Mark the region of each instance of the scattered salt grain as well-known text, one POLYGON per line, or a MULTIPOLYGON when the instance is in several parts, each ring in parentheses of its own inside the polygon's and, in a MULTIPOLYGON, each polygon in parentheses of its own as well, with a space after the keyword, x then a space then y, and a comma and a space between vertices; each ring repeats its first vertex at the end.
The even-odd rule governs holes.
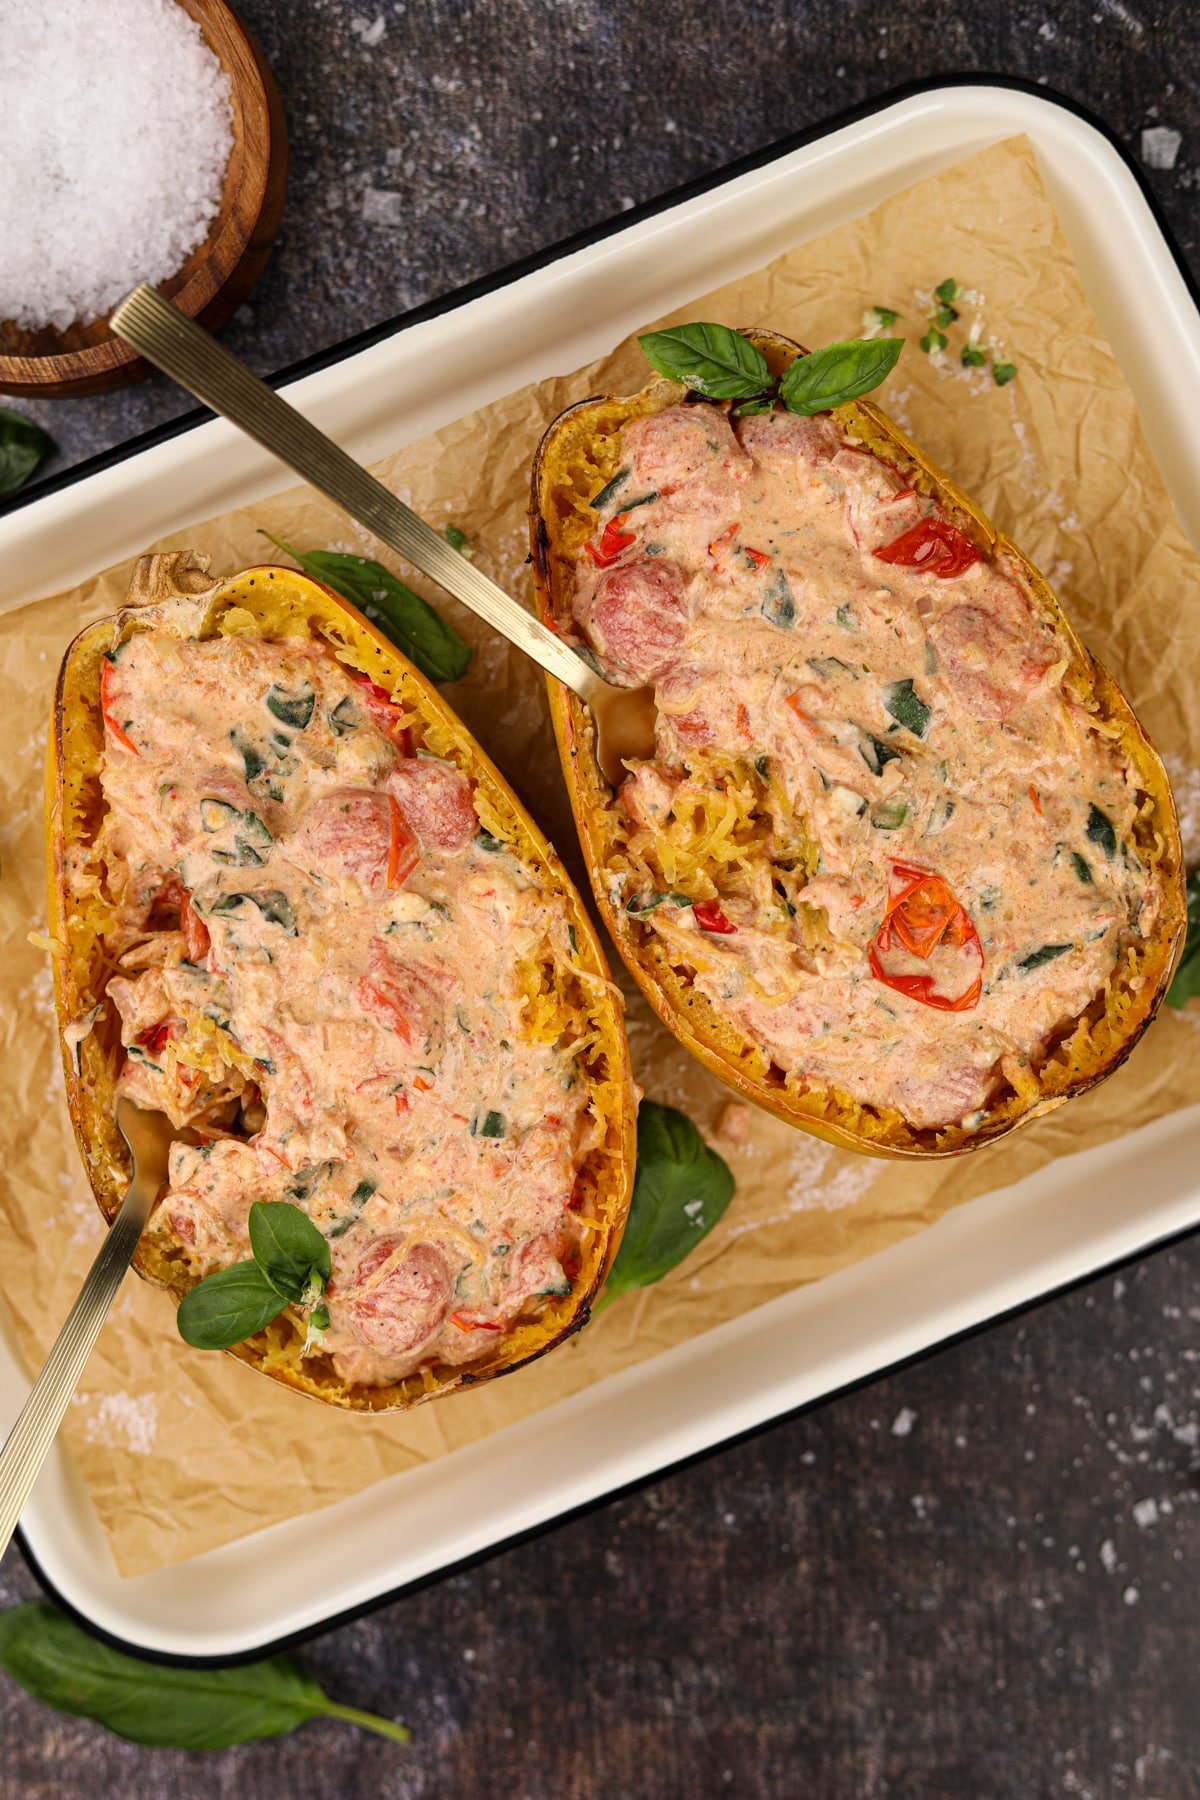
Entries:
POLYGON ((4 0, 0 48, 0 238, 0 316, 26 328, 65 327, 103 315, 139 281, 159 284, 174 274, 204 237, 217 211, 233 140, 229 80, 196 24, 175 0, 53 0, 4 0))
POLYGON ((136 1397, 120 1391, 100 1396, 95 1415, 87 1421, 85 1435, 88 1441, 126 1450, 138 1455, 150 1455, 156 1439, 158 1426, 158 1398, 152 1392, 136 1397))
POLYGON ((1161 126, 1143 129, 1141 136, 1141 157, 1144 164, 1151 169, 1171 170, 1175 167, 1182 140, 1181 131, 1161 126))
POLYGON ((918 1417, 917 1412, 909 1407, 902 1407, 895 1417, 891 1427, 891 1435, 902 1438, 910 1435, 918 1417))

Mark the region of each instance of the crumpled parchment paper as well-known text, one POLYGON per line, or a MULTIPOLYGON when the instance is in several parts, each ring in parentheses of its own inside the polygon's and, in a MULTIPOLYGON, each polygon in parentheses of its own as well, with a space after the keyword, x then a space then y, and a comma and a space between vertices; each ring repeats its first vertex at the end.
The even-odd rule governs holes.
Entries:
MULTIPOLYGON (((291 1394, 222 1356, 191 1351, 177 1337, 170 1301, 134 1278, 123 1289, 63 1430, 124 1574, 148 1572, 344 1496, 477 1439, 623 1368, 927 1227, 948 1208, 1191 1101, 1200 1089, 1200 1011, 1161 1016, 1126 1066, 1101 1088, 1004 1143, 946 1166, 902 1166, 839 1152, 756 1111, 744 1147, 721 1143, 739 1187, 722 1225, 659 1287, 622 1298, 565 1348, 518 1374, 398 1417, 353 1417, 291 1394)), ((894 306, 911 340, 880 401, 1052 578, 1087 642, 1113 669, 1172 769, 1189 849, 1200 852, 1200 562, 1184 537, 1139 429, 1133 397, 1090 311, 1028 144, 1018 139, 987 150, 672 316, 773 326, 811 346, 862 333, 864 308, 894 306), (970 291, 962 326, 979 319, 982 342, 1017 363, 1018 379, 1002 389, 952 355, 937 363, 916 348, 933 286, 949 275, 970 291)), ((123 600, 131 562, 0 618, 0 938, 5 1104, 0 1116, 0 1291, 29 1364, 41 1363, 103 1231, 71 1140, 58 1070, 46 958, 26 940, 43 922, 42 762, 57 662, 74 631, 123 600)), ((436 525, 453 522, 474 540, 480 565, 515 594, 529 598, 525 513, 530 462, 545 423, 580 396, 639 388, 647 371, 635 344, 625 344, 602 362, 516 393, 382 462, 376 473, 436 525)), ((476 649, 472 669, 448 696, 515 785, 583 880, 538 672, 418 579, 476 649)), ((205 551, 219 574, 274 557, 262 526, 304 547, 379 551, 325 501, 302 488, 202 524, 155 547, 205 551)), ((626 978, 634 1067, 649 1096, 684 1107, 710 1135, 728 1096, 655 1021, 626 978)))

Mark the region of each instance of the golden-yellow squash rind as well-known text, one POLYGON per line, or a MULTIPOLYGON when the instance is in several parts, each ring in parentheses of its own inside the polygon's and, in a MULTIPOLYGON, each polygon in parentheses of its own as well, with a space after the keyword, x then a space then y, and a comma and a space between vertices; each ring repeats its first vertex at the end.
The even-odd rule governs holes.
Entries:
MULTIPOLYGON (((154 628, 185 639, 233 631, 321 637, 348 667, 367 675, 418 716, 428 747, 454 761, 471 779, 486 829, 509 845, 546 888, 566 899, 577 948, 571 965, 555 967, 556 988, 598 1040, 580 1064, 605 1135, 581 1165, 582 1216, 595 1222, 584 1245, 582 1266, 569 1295, 549 1300, 540 1314, 517 1322, 488 1355, 467 1366, 435 1366, 382 1388, 342 1383, 326 1357, 301 1355, 305 1325, 292 1310, 229 1353, 274 1379, 327 1403, 365 1412, 404 1408, 507 1372, 545 1353, 584 1324, 621 1240, 629 1204, 635 1161, 635 1099, 620 1006, 590 918, 555 852, 451 709, 418 671, 360 614, 323 585, 284 567, 256 567, 224 582, 208 579, 205 560, 182 554, 141 559, 126 608, 82 631, 65 654, 55 696, 47 765, 48 884, 56 1001, 70 1114, 97 1204, 111 1222, 128 1180, 128 1157, 113 1121, 120 1031, 115 1017, 102 1018, 73 1054, 64 1032, 100 1002, 114 967, 105 942, 112 918, 91 846, 104 808, 99 778, 104 741, 99 698, 103 653, 135 632, 154 628)), ((180 1246, 162 1228, 146 1236, 134 1260, 140 1274, 180 1298, 194 1283, 180 1246)))
MULTIPOLYGON (((1182 856, 1174 801, 1162 764, 1113 678, 1082 646, 1045 578, 873 403, 863 400, 842 405, 833 412, 842 433, 895 464, 910 484, 936 500, 988 558, 1003 560, 1038 614, 1053 620, 1071 647, 1071 667, 1065 680, 1136 771, 1142 799, 1136 830, 1138 855, 1155 870, 1163 904, 1153 940, 1130 952, 1088 1012, 1049 1046, 1039 1065, 1026 1071, 1021 1088, 1001 1092, 977 1128, 917 1129, 894 1110, 864 1106, 843 1092, 784 1074, 693 986, 686 971, 673 966, 655 933, 610 902, 604 872, 619 855, 613 794, 596 765, 591 715, 561 684, 548 679, 551 710, 565 777, 597 904, 621 956, 660 1019, 705 1066, 745 1097, 783 1119, 840 1146, 884 1156, 930 1158, 953 1155, 992 1141, 1093 1086, 1125 1061, 1161 1002, 1180 954, 1186 927, 1182 856)), ((531 541, 539 610, 544 621, 563 631, 570 625, 574 572, 596 519, 588 501, 620 466, 620 431, 631 419, 679 404, 684 389, 658 376, 636 396, 590 398, 568 409, 549 426, 539 447, 532 474, 531 541)), ((791 341, 765 329, 745 331, 778 375, 803 351, 791 341)))

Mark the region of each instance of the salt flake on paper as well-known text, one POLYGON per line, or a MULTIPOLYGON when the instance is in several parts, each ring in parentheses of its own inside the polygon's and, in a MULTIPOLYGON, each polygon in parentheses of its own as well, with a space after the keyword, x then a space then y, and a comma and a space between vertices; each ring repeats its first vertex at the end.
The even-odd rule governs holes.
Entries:
MULTIPOLYGON (((94 1416, 85 1424, 85 1437, 89 1443, 99 1443, 111 1448, 120 1448, 142 1456, 151 1455, 157 1436, 159 1399, 152 1393, 135 1396, 119 1391, 99 1397, 94 1416)), ((80 1396, 80 1400, 86 1403, 86 1396, 80 1396)))

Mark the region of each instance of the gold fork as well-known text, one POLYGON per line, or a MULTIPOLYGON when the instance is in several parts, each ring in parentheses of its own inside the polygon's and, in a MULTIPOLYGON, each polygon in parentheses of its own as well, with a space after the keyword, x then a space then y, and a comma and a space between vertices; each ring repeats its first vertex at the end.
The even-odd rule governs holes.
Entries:
POLYGON ((181 1134, 163 1113, 140 1109, 123 1097, 118 1103, 116 1122, 132 1157, 132 1177, 117 1214, 25 1404, 0 1453, 0 1557, 5 1550, 140 1239, 152 1207, 166 1179, 170 1143, 181 1134))
POLYGON ((110 317, 113 330, 149 361, 284 462, 387 545, 435 581, 571 690, 589 707, 596 726, 596 757, 607 780, 616 788, 625 777, 624 761, 654 756, 656 711, 652 686, 626 690, 604 680, 552 632, 457 551, 438 533, 241 363, 200 326, 179 312, 155 290, 143 283, 121 302, 110 317))

